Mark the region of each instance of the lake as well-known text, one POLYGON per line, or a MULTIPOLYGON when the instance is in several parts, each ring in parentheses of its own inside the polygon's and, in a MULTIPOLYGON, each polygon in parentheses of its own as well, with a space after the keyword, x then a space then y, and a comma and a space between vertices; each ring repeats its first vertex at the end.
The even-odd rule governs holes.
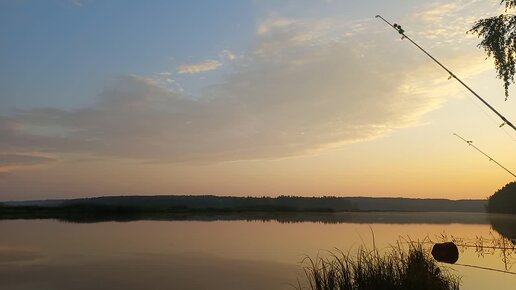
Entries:
MULTIPOLYGON (((301 261, 305 256, 328 255, 328 250, 339 249, 345 252, 352 251, 362 244, 372 247, 374 241, 377 247, 384 250, 399 240, 422 240, 427 237, 437 242, 442 235, 461 239, 461 244, 473 244, 481 237, 488 239, 499 236, 490 223, 493 218, 481 213, 344 213, 322 215, 304 220, 297 218, 289 219, 221 220, 217 218, 201 220, 150 220, 119 222, 73 223, 54 220, 0 220, 0 289, 35 289, 39 290, 80 289, 295 289, 291 286, 304 279, 301 261)), ((463 248, 457 265, 438 264, 463 277, 461 289, 514 289, 516 275, 469 267, 467 265, 503 270, 516 271, 516 266, 509 268, 514 261, 514 252, 504 260, 500 251, 485 249, 481 254, 473 248, 463 248)), ((496 216, 497 228, 514 228, 516 218, 512 216, 496 216)))

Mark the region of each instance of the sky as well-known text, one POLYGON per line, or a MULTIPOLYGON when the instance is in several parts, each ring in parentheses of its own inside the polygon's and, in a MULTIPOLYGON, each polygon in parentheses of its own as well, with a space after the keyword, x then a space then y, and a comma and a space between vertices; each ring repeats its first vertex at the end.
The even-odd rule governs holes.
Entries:
POLYGON ((496 78, 493 63, 478 46, 479 38, 466 33, 477 19, 502 13, 498 1, 463 0, 453 1, 422 1, 254 0, 194 1, 0 0, 0 201, 110 195, 179 194, 207 194, 249 196, 303 195, 369 196, 466 199, 488 197, 514 178, 452 134, 462 135, 513 172, 516 168, 516 135, 471 94, 390 27, 373 16, 380 14, 391 22, 401 24, 407 35, 423 46, 514 123, 516 119, 516 90, 504 101, 503 83, 496 78))

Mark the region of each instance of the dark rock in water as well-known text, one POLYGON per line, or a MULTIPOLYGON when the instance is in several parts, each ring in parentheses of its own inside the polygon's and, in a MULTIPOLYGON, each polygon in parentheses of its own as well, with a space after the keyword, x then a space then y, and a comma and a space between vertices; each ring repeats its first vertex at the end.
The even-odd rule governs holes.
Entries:
POLYGON ((443 243, 438 243, 433 246, 431 253, 435 260, 446 263, 452 264, 456 263, 459 257, 459 252, 457 246, 452 242, 447 242, 443 243))

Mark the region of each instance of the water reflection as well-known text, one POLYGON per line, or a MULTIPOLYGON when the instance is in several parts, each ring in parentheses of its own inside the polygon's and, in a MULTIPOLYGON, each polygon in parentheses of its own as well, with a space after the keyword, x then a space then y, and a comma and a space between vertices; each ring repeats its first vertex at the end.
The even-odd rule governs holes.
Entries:
POLYGON ((295 280, 298 273, 291 265, 276 262, 227 259, 209 255, 189 254, 165 255, 128 255, 122 258, 114 258, 98 260, 75 261, 71 259, 60 261, 56 263, 37 264, 33 263, 3 263, 0 259, 0 289, 72 289, 79 290, 102 289, 122 289, 126 290, 147 289, 221 289, 230 290, 253 289, 276 289, 281 290, 294 289, 285 282, 295 280))
POLYGON ((516 215, 491 214, 488 217, 491 225, 494 230, 511 240, 514 243, 516 243, 516 215))
POLYGON ((83 213, 79 214, 65 214, 41 217, 27 215, 14 218, 0 216, 0 220, 5 219, 55 219, 60 221, 76 223, 117 222, 148 221, 245 221, 252 222, 257 221, 261 222, 298 223, 311 222, 327 224, 352 223, 369 224, 373 223, 378 224, 450 224, 454 223, 465 224, 490 224, 485 213, 434 212, 258 212, 203 212, 194 213, 173 213, 169 214, 163 213, 154 214, 150 213, 138 214, 96 214, 92 215, 83 213))
MULTIPOLYGON (((414 239, 441 236, 444 231, 448 242, 452 237, 475 245, 476 237, 499 236, 490 226, 499 231, 505 227, 511 230, 514 219, 480 214, 448 213, 375 213, 312 214, 240 215, 188 215, 160 220, 143 220, 127 222, 107 222, 104 217, 84 223, 58 222, 54 220, 0 220, 0 289, 253 289, 284 290, 292 288, 285 283, 295 284, 300 270, 300 262, 305 255, 316 256, 325 250, 339 249, 346 251, 364 244, 371 246, 371 228, 374 232, 376 245, 381 249, 386 249, 402 236, 414 239)), ((463 279, 462 289, 512 289, 514 285, 514 276, 458 266, 450 265, 463 279)), ((491 253, 483 246, 483 255, 474 248, 462 248, 458 263, 499 269, 504 270, 503 260, 498 251, 491 253)), ((504 232, 509 238, 513 236, 504 232)))
MULTIPOLYGON (((435 245, 441 243, 446 243, 450 242, 459 247, 461 252, 470 251, 474 251, 478 258, 493 257, 497 257, 502 263, 504 267, 503 272, 508 272, 514 274, 511 270, 516 263, 516 216, 504 214, 488 214, 487 218, 493 230, 486 235, 478 234, 473 237, 465 237, 451 233, 442 232, 433 238, 429 238, 428 243, 435 245)), ((494 269, 484 268, 484 270, 488 270, 501 271, 498 269, 494 269)), ((478 267, 473 265, 466 265, 469 266, 478 267)))
POLYGON ((17 246, 0 246, 0 263, 8 264, 9 263, 27 262, 31 262, 35 261, 44 257, 43 253, 35 249, 17 246))

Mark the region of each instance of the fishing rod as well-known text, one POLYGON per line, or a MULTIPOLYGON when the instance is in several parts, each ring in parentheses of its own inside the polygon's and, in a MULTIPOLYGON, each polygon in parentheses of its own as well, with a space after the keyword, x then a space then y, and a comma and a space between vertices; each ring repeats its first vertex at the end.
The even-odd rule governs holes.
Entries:
POLYGON ((488 158, 489 158, 489 161, 492 161, 500 167, 506 171, 514 177, 516 177, 516 175, 508 169, 502 165, 494 159, 477 147, 473 144, 473 141, 467 140, 462 137, 456 133, 452 133, 459 138, 470 146, 471 146, 479 152, 488 158))
POLYGON ((402 39, 406 39, 408 40, 423 52, 447 72, 451 76, 448 78, 454 78, 467 89, 485 105, 499 117, 503 122, 500 126, 501 127, 506 124, 516 131, 516 126, 514 125, 505 117, 494 108, 486 101, 452 72, 429 53, 405 34, 405 32, 399 24, 392 24, 385 19, 381 15, 376 15, 376 18, 380 18, 382 20, 395 30, 402 35, 402 39))

